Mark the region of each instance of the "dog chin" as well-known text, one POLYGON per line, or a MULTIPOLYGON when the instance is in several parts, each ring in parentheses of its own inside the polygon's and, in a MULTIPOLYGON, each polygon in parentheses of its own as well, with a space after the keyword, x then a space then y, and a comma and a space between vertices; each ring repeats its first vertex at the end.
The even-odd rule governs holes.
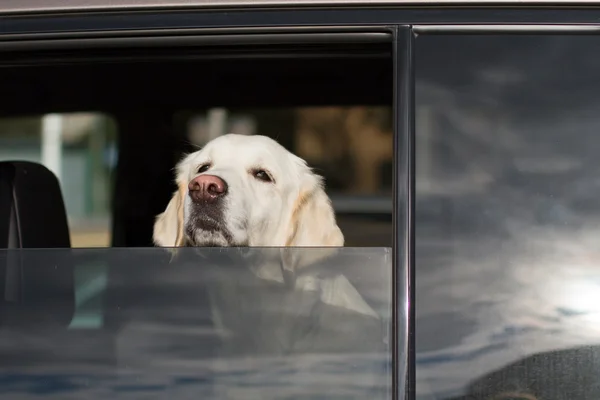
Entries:
POLYGON ((188 242, 190 246, 197 247, 228 247, 232 246, 232 245, 224 234, 218 231, 208 231, 197 229, 188 237, 188 242))

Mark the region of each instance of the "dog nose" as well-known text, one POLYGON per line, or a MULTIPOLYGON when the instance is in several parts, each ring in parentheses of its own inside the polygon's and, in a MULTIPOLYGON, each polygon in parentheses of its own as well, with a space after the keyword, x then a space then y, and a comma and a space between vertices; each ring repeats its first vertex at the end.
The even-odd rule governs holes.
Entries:
POLYGON ((198 202, 213 202, 227 193, 227 185, 223 179, 213 175, 200 175, 190 181, 188 188, 189 188, 190 195, 193 201, 198 202))

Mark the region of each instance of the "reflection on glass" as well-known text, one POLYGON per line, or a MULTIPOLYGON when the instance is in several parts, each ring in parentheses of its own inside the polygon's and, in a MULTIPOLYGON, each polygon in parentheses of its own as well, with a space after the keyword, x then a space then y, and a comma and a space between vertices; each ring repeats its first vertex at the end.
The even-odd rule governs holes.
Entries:
POLYGON ((21 302, 2 303, 0 326, 0 376, 13 378, 0 380, 0 390, 13 398, 32 399, 43 393, 45 398, 190 398, 389 399, 391 379, 391 344, 389 339, 391 311, 391 248, 191 248, 169 249, 81 249, 0 251, 0 263, 21 265, 21 279, 5 283, 17 287, 23 295, 21 302))
POLYGON ((600 323, 600 267, 597 246, 600 211, 599 114, 598 75, 600 40, 597 36, 473 35, 419 35, 416 60, 417 132, 416 271, 416 357, 417 399, 600 399, 600 388, 597 383, 600 323))

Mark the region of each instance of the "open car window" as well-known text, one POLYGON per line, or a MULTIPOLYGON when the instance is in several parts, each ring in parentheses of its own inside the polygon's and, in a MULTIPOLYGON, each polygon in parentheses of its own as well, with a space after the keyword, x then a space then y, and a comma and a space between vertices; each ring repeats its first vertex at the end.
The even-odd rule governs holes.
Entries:
MULTIPOLYGON (((392 143, 392 118, 391 107, 366 105, 342 106, 326 106, 244 109, 223 107, 197 110, 180 109, 174 112, 166 124, 173 137, 181 136, 188 145, 188 152, 202 147, 210 140, 227 133, 250 135, 260 134, 272 137, 308 162, 313 170, 325 178, 327 193, 331 198, 343 229, 348 232, 349 245, 391 245, 392 143), (369 230, 369 235, 353 235, 357 225, 369 230)), ((69 220, 72 247, 107 247, 111 245, 111 225, 114 188, 118 165, 120 135, 140 135, 125 128, 119 129, 119 119, 127 119, 129 115, 118 114, 117 119, 110 114, 95 112, 57 113, 19 117, 0 117, 0 161, 17 159, 37 162, 49 168, 59 179, 69 220)), ((168 185, 175 177, 167 176, 165 180, 168 185)))
MULTIPOLYGON (((27 41, 11 42, 11 49, 0 49, 0 91, 12 95, 0 100, 0 140, 6 149, 20 148, 26 159, 42 162, 59 176, 70 222, 72 247, 152 247, 152 228, 156 216, 164 211, 175 189, 173 168, 183 156, 205 144, 207 140, 230 132, 269 136, 308 162, 315 172, 323 176, 348 246, 392 246, 392 101, 393 85, 392 38, 389 32, 341 34, 290 34, 217 36, 186 34, 177 48, 170 46, 177 36, 161 36, 149 48, 147 38, 117 38, 76 43, 61 49, 61 41, 48 41, 42 50, 27 51, 27 41), (49 117, 60 118, 63 131, 47 140, 43 124, 49 117)), ((3 150, 0 160, 14 159, 17 153, 3 150)))
POLYGON ((391 319, 391 252, 389 248, 298 249, 262 248, 231 249, 183 248, 174 250, 155 249, 0 250, 0 262, 9 267, 20 266, 21 278, 5 283, 22 293, 21 300, 4 305, 0 329, 0 372, 15 378, 0 380, 0 390, 11 398, 32 399, 42 395, 46 398, 174 398, 313 398, 388 399, 391 385, 391 319), (295 270, 284 260, 308 260, 295 270))

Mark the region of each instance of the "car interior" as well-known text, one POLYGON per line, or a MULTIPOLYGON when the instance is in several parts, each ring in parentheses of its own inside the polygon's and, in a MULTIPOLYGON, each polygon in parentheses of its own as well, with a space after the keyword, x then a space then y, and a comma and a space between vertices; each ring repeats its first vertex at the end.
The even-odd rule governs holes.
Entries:
MULTIPOLYGON (((212 107, 261 110, 288 110, 294 107, 355 106, 390 106, 392 101, 392 47, 388 36, 372 38, 358 34, 329 39, 325 35, 316 39, 310 35, 297 35, 286 43, 275 35, 237 44, 236 39, 220 39, 208 44, 181 40, 186 46, 160 46, 136 46, 134 41, 111 48, 109 44, 70 49, 47 46, 35 52, 17 48, 10 52, 0 52, 0 90, 8 95, 0 98, 0 118, 57 113, 92 111, 106 113, 114 119, 118 132, 118 159, 114 175, 112 199, 112 247, 137 247, 152 246, 151 233, 155 215, 163 211, 174 190, 173 168, 184 153, 195 148, 185 136, 185 125, 176 118, 187 110, 205 110, 212 107)), ((390 204, 387 210, 361 212, 360 206, 337 214, 349 246, 391 246, 391 195, 382 198, 390 204), (376 223, 368 235, 361 233, 360 226, 376 223)), ((273 137, 294 153, 294 141, 290 123, 270 126, 269 119, 274 113, 267 113, 256 132, 273 137)), ((387 187, 391 189, 391 164, 387 163, 381 173, 387 187)), ((335 181, 325 174, 327 187, 334 187, 335 181)))

